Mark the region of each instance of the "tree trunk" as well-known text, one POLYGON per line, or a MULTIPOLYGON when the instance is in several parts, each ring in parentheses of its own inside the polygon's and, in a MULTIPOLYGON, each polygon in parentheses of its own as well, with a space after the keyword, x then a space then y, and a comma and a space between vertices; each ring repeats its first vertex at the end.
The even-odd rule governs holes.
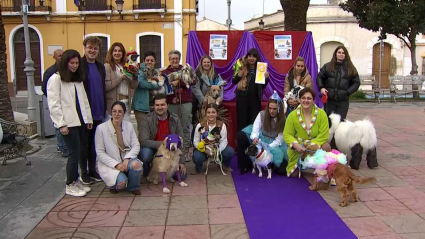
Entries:
POLYGON ((310 0, 280 0, 281 5, 284 12, 284 30, 287 31, 306 31, 307 17, 307 11, 309 6, 310 0))
MULTIPOLYGON (((411 62, 412 66, 411 70, 410 75, 417 75, 418 73, 417 68, 418 70, 418 67, 416 63, 416 45, 415 38, 411 40, 410 41, 411 47, 409 48, 411 52, 411 62)), ((419 99, 419 94, 418 89, 422 87, 422 85, 412 84, 412 90, 416 90, 414 91, 413 92, 413 98, 415 99, 419 99)))
POLYGON ((5 31, 4 26, 2 21, 1 4, 0 2, 0 118, 5 119, 3 120, 13 121, 14 119, 11 102, 8 90, 8 84, 7 63, 6 47, 5 36, 5 31))

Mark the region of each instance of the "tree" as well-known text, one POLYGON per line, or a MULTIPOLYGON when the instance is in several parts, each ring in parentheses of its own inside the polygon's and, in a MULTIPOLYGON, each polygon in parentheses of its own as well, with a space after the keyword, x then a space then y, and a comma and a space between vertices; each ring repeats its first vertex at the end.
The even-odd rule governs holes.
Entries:
POLYGON ((380 39, 386 39, 386 34, 393 34, 404 42, 411 52, 411 60, 412 66, 410 74, 413 75, 418 73, 416 61, 416 36, 420 33, 425 33, 425 22, 423 19, 423 14, 425 11, 425 0, 370 0, 366 1, 362 0, 348 0, 344 3, 340 3, 340 7, 345 11, 350 12, 356 17, 360 27, 376 32, 380 31, 380 39))
POLYGON ((280 0, 281 5, 284 13, 284 27, 285 31, 306 31, 307 19, 307 11, 309 6, 310 0, 280 0))
POLYGON ((0 118, 5 119, 3 120, 13 121, 14 119, 11 102, 8 90, 8 85, 7 64, 6 46, 5 37, 5 31, 4 26, 2 20, 2 13, 1 2, 0 5, 0 118))

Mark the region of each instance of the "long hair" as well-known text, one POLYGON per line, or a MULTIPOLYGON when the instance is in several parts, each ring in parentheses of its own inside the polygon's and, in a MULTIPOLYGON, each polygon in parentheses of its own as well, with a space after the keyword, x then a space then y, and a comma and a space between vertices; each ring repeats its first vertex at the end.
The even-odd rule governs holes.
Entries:
POLYGON ((305 73, 307 69, 307 67, 305 63, 305 59, 303 57, 299 56, 297 56, 295 60, 295 62, 293 70, 293 75, 296 76, 298 75, 296 71, 296 66, 298 62, 303 62, 304 64, 304 69, 302 73, 300 74, 301 78, 305 73))
POLYGON ((69 49, 64 52, 62 56, 58 67, 58 71, 62 81, 67 82, 71 82, 75 81, 76 82, 80 82, 85 81, 85 75, 83 69, 81 65, 81 56, 78 51, 71 49, 69 49), (68 64, 70 60, 76 58, 77 58, 79 62, 79 65, 75 73, 71 72, 69 69, 68 64))
POLYGON ((342 64, 344 67, 346 71, 348 76, 352 76, 358 74, 357 71, 352 62, 349 54, 348 51, 345 46, 338 46, 335 50, 333 54, 333 56, 330 62, 330 63, 327 64, 327 68, 326 70, 330 72, 335 72, 335 70, 337 62, 337 57, 336 57, 338 50, 343 49, 343 50, 345 54, 345 58, 342 64))
POLYGON ((284 107, 282 103, 278 104, 277 100, 273 99, 269 99, 265 112, 264 117, 263 126, 263 130, 267 131, 268 132, 283 132, 285 125, 286 117, 284 111, 284 107), (276 103, 278 106, 278 110, 279 112, 277 116, 277 124, 273 129, 271 125, 272 118, 270 115, 269 111, 269 107, 270 103, 276 103))
POLYGON ((203 55, 198 65, 195 70, 195 72, 198 72, 206 74, 213 83, 215 81, 214 77, 216 73, 216 71, 213 62, 212 58, 208 55, 203 55), (208 58, 210 60, 211 66, 209 70, 207 71, 204 70, 202 64, 204 60, 204 59, 208 58))
POLYGON ((115 61, 112 54, 113 54, 114 48, 118 46, 120 49, 122 53, 122 57, 120 60, 119 65, 120 63, 123 67, 125 65, 126 61, 126 51, 122 43, 118 42, 115 42, 109 49, 107 54, 106 56, 105 63, 108 63, 111 67, 111 69, 115 72, 117 63, 115 61))
POLYGON ((257 49, 255 48, 251 48, 247 53, 245 56, 247 60, 249 55, 250 57, 250 55, 255 57, 256 59, 256 61, 254 65, 255 69, 257 66, 257 62, 260 61, 261 61, 260 55, 257 49))

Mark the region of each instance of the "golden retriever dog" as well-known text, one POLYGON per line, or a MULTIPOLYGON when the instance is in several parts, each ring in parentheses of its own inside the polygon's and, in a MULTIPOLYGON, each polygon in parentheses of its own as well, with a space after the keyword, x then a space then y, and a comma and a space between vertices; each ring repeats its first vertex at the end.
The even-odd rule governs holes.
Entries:
POLYGON ((166 179, 170 182, 174 182, 173 176, 176 175, 178 180, 181 187, 186 187, 189 185, 181 180, 181 176, 179 170, 179 166, 180 156, 182 153, 180 149, 183 145, 182 138, 175 134, 171 134, 166 137, 161 145, 158 150, 152 162, 152 166, 149 174, 147 178, 148 181, 157 184, 161 179, 163 187, 163 193, 170 193, 170 191, 166 185, 166 179))

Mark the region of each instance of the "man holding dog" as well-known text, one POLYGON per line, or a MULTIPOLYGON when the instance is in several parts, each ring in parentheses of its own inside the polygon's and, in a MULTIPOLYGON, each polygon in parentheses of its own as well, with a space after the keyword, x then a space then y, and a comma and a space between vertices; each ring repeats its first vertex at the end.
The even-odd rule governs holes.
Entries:
MULTIPOLYGON (((168 105, 166 95, 162 94, 159 94, 154 97, 154 111, 147 114, 142 120, 139 129, 139 140, 141 147, 139 155, 139 159, 143 162, 143 176, 147 177, 151 168, 151 163, 158 149, 167 135, 172 134, 183 135, 183 129, 179 117, 175 114, 168 112, 168 105)), ((179 166, 181 177, 183 180, 187 177, 185 163, 184 155, 180 155, 180 159, 179 166)))

